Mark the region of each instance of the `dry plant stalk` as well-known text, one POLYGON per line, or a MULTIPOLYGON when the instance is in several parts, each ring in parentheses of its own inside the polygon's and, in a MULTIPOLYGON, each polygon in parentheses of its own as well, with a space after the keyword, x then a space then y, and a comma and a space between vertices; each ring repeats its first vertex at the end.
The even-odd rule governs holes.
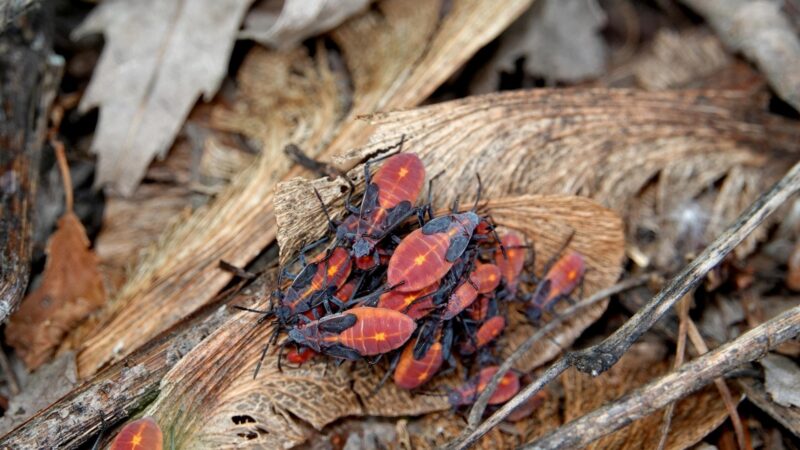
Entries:
MULTIPOLYGON (((90 375, 109 362, 118 360, 205 304, 230 281, 231 275, 217 268, 220 258, 242 267, 274 240, 276 231, 272 206, 273 185, 290 172, 289 163, 282 154, 283 147, 290 142, 298 143, 313 156, 329 155, 361 143, 367 132, 366 123, 343 118, 339 101, 352 102, 346 117, 370 113, 383 108, 407 108, 420 103, 480 48, 497 35, 529 5, 532 0, 516 0, 504 3, 462 0, 449 3, 444 16, 440 17, 444 2, 388 0, 378 4, 379 12, 371 11, 347 22, 333 32, 348 65, 349 83, 336 83, 333 74, 326 74, 327 61, 313 61, 303 55, 269 52, 268 56, 280 64, 260 66, 249 85, 274 79, 269 85, 284 101, 265 115, 250 114, 245 108, 243 125, 258 129, 263 152, 253 165, 233 181, 229 188, 212 204, 166 232, 158 244, 140 264, 96 326, 76 333, 87 338, 70 340, 82 343, 78 355, 78 368, 82 378, 90 375), (355 88, 351 95, 338 89, 349 84, 355 88), (137 312, 145 308, 152 313, 145 317, 137 312), (266 117, 266 123, 256 121, 252 117, 266 117), (289 70, 300 67, 300 76, 289 70)), ((217 118, 221 128, 230 123, 231 113, 217 118)), ((303 171, 296 168, 290 171, 292 176, 300 175, 303 171)))
MULTIPOLYGON (((466 448, 495 426, 512 411, 572 365, 583 372, 597 375, 609 369, 642 334, 651 328, 656 321, 684 295, 701 281, 705 275, 715 266, 763 221, 789 198, 800 190, 800 163, 798 163, 776 184, 740 215, 739 219, 711 244, 692 262, 677 275, 653 298, 618 330, 599 344, 583 350, 570 353, 556 361, 538 378, 531 383, 489 418, 474 429, 468 427, 461 436, 450 444, 447 448, 466 448)), ((692 362, 693 368, 700 359, 707 358, 710 353, 692 362)), ((768 328, 758 327, 763 332, 768 332, 768 328)), ((713 354, 719 354, 719 348, 713 354)), ((794 336, 784 337, 786 340, 794 336)))
MULTIPOLYGON (((395 386, 390 382, 373 396, 369 395, 385 372, 359 364, 346 364, 337 368, 329 367, 326 361, 308 363, 299 368, 284 367, 283 372, 278 371, 276 351, 268 354, 256 380, 252 378, 255 365, 272 331, 266 324, 259 324, 257 314, 244 313, 227 323, 183 359, 164 379, 162 394, 146 411, 165 424, 173 424, 178 433, 175 440, 184 446, 218 446, 237 442, 268 447, 305 442, 310 432, 304 423, 318 430, 342 417, 363 415, 396 416, 416 415, 450 408, 443 396, 414 395, 395 386)), ((518 230, 537 243, 537 252, 543 261, 559 250, 570 233, 575 232, 569 247, 584 255, 591 270, 587 272, 586 291, 592 292, 609 285, 619 276, 624 247, 621 221, 611 212, 585 198, 558 196, 523 196, 487 201, 485 207, 500 225, 518 230)), ((568 345, 605 310, 606 300, 587 308, 584 314, 569 318, 553 331, 554 339, 568 345)), ((553 357, 559 349, 548 341, 527 354, 519 366, 526 370, 553 357)), ((518 323, 507 330, 510 339, 522 340, 529 331, 529 325, 518 323)), ((455 373, 436 382, 430 388, 435 389, 458 382, 459 374, 455 373)), ((309 215, 309 220, 321 219, 309 215)))

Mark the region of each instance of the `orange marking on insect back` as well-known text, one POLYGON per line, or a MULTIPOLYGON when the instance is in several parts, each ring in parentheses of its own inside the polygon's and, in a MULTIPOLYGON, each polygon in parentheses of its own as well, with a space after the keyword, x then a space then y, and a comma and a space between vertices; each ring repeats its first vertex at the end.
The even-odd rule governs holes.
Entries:
POLYGON ((500 268, 494 264, 481 264, 470 274, 470 278, 474 284, 478 287, 478 293, 488 293, 494 291, 500 283, 500 276, 501 278, 500 268))
POLYGON ((408 340, 416 328, 416 324, 413 319, 400 312, 385 308, 355 307, 345 313, 356 315, 357 320, 354 325, 338 334, 322 337, 324 342, 339 343, 355 350, 365 357, 384 353, 399 348, 408 340))
POLYGON ((550 290, 547 299, 548 301, 560 296, 569 296, 579 283, 585 272, 585 263, 583 257, 577 252, 573 251, 569 251, 557 260, 551 269, 547 272, 546 279, 551 281, 550 290))
POLYGON ((388 158, 373 177, 372 182, 378 186, 378 202, 380 207, 386 209, 393 208, 403 201, 407 201, 413 204, 421 192, 425 177, 425 168, 418 156, 412 153, 401 153, 388 158))
POLYGON ((111 443, 110 449, 115 450, 162 450, 163 446, 163 435, 157 423, 151 417, 146 417, 127 424, 119 433, 111 443))
POLYGON ((420 229, 416 229, 402 240, 394 252, 388 264, 387 277, 389 285, 396 285, 396 290, 400 292, 410 292, 420 290, 437 282, 449 271, 453 264, 445 259, 450 240, 446 233, 438 233, 425 236, 420 229))
POLYGON ((438 282, 417 291, 404 293, 393 290, 382 294, 377 305, 379 307, 391 309, 402 312, 416 320, 423 317, 432 311, 433 307, 433 300, 430 295, 440 287, 438 282))
POLYGON ((495 253, 495 263, 500 269, 502 277, 505 281, 508 288, 512 295, 516 292, 519 281, 519 276, 524 266, 526 255, 524 249, 520 248, 523 244, 522 238, 516 232, 508 232, 501 237, 501 242, 505 250, 505 255, 499 251, 495 253))

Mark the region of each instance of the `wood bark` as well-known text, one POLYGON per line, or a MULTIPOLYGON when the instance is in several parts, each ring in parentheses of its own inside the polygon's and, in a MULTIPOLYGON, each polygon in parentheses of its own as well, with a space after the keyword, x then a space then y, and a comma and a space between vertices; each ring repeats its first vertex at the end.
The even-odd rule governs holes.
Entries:
POLYGON ((0 36, 0 102, 4 110, 0 114, 0 322, 4 321, 17 307, 23 296, 28 284, 31 259, 34 208, 33 203, 38 182, 39 164, 45 133, 47 114, 59 81, 63 60, 51 54, 48 17, 38 4, 18 10, 18 14, 9 15, 4 10, 3 23, 4 30, 0 36))

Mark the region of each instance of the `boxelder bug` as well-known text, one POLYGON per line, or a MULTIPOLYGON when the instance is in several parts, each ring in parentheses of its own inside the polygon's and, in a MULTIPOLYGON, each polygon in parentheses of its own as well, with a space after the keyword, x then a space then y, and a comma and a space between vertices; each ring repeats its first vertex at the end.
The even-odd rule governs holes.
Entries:
POLYGON ((519 277, 524 266, 526 257, 525 250, 521 237, 516 232, 508 232, 502 236, 501 241, 502 245, 505 250, 505 254, 499 253, 495 254, 495 264, 499 267, 509 295, 513 297, 516 293, 519 282, 519 277))
POLYGON ((161 429, 155 421, 149 417, 146 417, 132 422, 124 426, 122 430, 117 435, 110 445, 110 449, 115 450, 161 450, 163 447, 163 437, 161 429))
POLYGON ((545 276, 538 284, 527 305, 527 315, 534 322, 540 320, 544 311, 552 312, 557 302, 562 299, 567 299, 574 290, 582 281, 586 268, 584 259, 578 252, 570 251, 560 257, 547 272, 545 276))
POLYGON ((427 348, 427 350, 421 358, 414 358, 414 343, 409 342, 404 349, 397 364, 394 374, 394 381, 397 386, 404 389, 413 389, 422 385, 431 379, 437 372, 441 366, 444 359, 442 351, 443 347, 441 343, 436 341, 427 348))
POLYGON ((439 288, 438 282, 427 287, 415 292, 400 292, 396 290, 392 290, 381 295, 377 306, 403 312, 413 319, 417 320, 425 316, 432 311, 435 307, 433 303, 433 295, 439 288))
POLYGON ((461 348, 462 354, 471 354, 477 349, 481 348, 499 336, 504 330, 507 322, 503 316, 495 316, 482 323, 475 334, 474 342, 471 340, 464 343, 461 348))
POLYGON ((443 318, 445 320, 451 319, 473 304, 480 293, 489 293, 496 289, 500 281, 500 275, 499 268, 493 264, 480 264, 469 274, 469 280, 458 285, 451 295, 448 301, 443 318))
POLYGON ((369 162, 365 166, 366 189, 359 208, 352 207, 348 196, 346 207, 351 213, 336 229, 337 239, 350 243, 358 267, 364 271, 380 264, 380 256, 375 250, 376 245, 396 227, 402 223, 415 212, 413 205, 420 193, 425 179, 425 171, 424 166, 418 156, 412 153, 400 153, 390 157, 376 173, 374 177, 370 177, 369 162))
MULTIPOLYGON (((490 380, 498 370, 499 366, 492 366, 482 369, 478 375, 474 376, 463 385, 448 392, 448 399, 451 405, 455 407, 472 404, 483 391, 490 380)), ((488 404, 493 405, 505 403, 518 392, 520 387, 519 378, 516 373, 509 371, 502 378, 497 388, 489 399, 488 404)))
POLYGON ((346 250, 336 246, 330 254, 308 265, 281 296, 280 305, 277 310, 276 315, 283 324, 295 323, 294 316, 311 310, 316 306, 323 303, 329 311, 328 301, 336 301, 333 293, 344 285, 350 273, 351 267, 351 260, 346 250))
POLYGON ((410 337, 416 328, 414 320, 400 312, 384 308, 356 307, 344 312, 327 316, 299 327, 292 328, 289 332, 289 340, 301 345, 309 347, 315 351, 339 358, 355 360, 362 357, 383 354, 401 347, 410 337))

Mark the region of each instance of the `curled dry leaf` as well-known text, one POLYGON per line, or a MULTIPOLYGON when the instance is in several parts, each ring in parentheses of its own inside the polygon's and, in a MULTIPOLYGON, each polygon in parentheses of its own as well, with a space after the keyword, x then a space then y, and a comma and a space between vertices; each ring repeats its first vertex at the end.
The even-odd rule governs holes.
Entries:
POLYGON ((251 0, 169 1, 147 0, 133 2, 114 0, 100 3, 75 33, 76 37, 102 31, 106 38, 105 48, 80 107, 83 112, 100 105, 100 117, 92 148, 98 155, 97 184, 108 184, 125 195, 130 195, 138 184, 153 158, 166 153, 191 109, 202 93, 207 101, 216 93, 228 67, 228 61, 235 39, 235 35, 251 0))
POLYGON ((90 243, 83 227, 76 215, 72 212, 68 212, 58 220, 58 228, 51 237, 47 250, 48 255, 41 286, 26 297, 17 312, 11 316, 5 332, 6 342, 14 348, 19 356, 30 370, 37 368, 51 357, 65 335, 92 312, 104 304, 105 296, 102 278, 97 266, 97 257, 89 248, 90 243))
MULTIPOLYGON (((164 378, 161 395, 148 412, 161 418, 160 423, 178 422, 182 445, 221 445, 236 442, 269 446, 287 443, 298 444, 306 439, 308 425, 318 430, 337 419, 354 415, 407 416, 448 409, 449 405, 443 396, 413 395, 389 382, 373 397, 368 396, 385 372, 363 364, 334 366, 321 361, 307 364, 299 368, 284 368, 283 372, 277 371, 277 353, 268 354, 257 379, 252 379, 254 367, 272 330, 264 324, 257 325, 258 315, 243 313, 240 317, 224 326, 191 352, 164 378)), ((541 258, 547 258, 560 248, 570 234, 575 232, 571 247, 585 254, 589 268, 586 286, 588 292, 609 285, 618 277, 624 248, 621 222, 614 214, 587 199, 561 196, 530 196, 488 201, 485 207, 499 224, 520 230, 537 244, 537 251, 541 258)), ((585 318, 567 322, 556 334, 566 346, 591 322, 585 318)), ((431 390, 458 383, 461 377, 457 372, 431 385, 431 390)), ((586 314, 594 321, 604 309, 604 304, 586 314)), ((529 328, 520 325, 510 330, 513 335, 529 332, 529 328)))
POLYGON ((241 98, 230 110, 221 110, 212 117, 212 125, 262 142, 262 153, 209 207, 200 209, 176 227, 166 230, 134 271, 97 327, 90 331, 78 354, 78 370, 83 378, 112 360, 120 359, 210 300, 230 281, 231 274, 218 268, 220 258, 243 267, 274 240, 276 231, 273 221, 272 194, 276 182, 288 175, 290 165, 282 150, 287 143, 294 142, 314 157, 333 154, 367 141, 369 127, 364 121, 342 120, 338 109, 344 103, 349 118, 387 108, 406 108, 419 104, 470 57, 514 20, 533 0, 494 2, 463 0, 449 2, 422 0, 385 0, 372 10, 338 27, 333 34, 347 66, 345 82, 329 68, 342 65, 340 60, 326 61, 324 45, 319 46, 315 60, 302 51, 285 53, 253 50, 242 67, 239 75, 241 98), (139 312, 144 308, 153 312, 145 319, 139 312))
MULTIPOLYGON (((614 400, 670 370, 670 363, 664 359, 666 350, 657 343, 641 343, 633 346, 616 365, 602 375, 594 378, 574 370, 566 371, 560 378, 565 393, 564 418, 565 422, 578 418, 610 401, 614 400)), ((727 418, 727 411, 722 400, 714 387, 710 386, 677 402, 665 448, 670 449, 684 449, 694 444, 716 428, 727 418)), ((624 449, 657 448, 660 437, 663 412, 658 411, 648 416, 634 422, 626 427, 591 444, 588 449, 602 449, 609 448, 624 449)))
POLYGON ((775 354, 769 354, 759 362, 764 367, 765 375, 765 386, 767 393, 769 393, 773 401, 782 406, 789 407, 800 407, 800 391, 798 391, 798 379, 800 379, 800 367, 789 358, 775 354))
POLYGON ((536 3, 501 35, 499 47, 492 59, 481 72, 474 88, 477 93, 493 92, 498 89, 500 72, 513 72, 517 61, 523 57, 523 66, 526 73, 544 78, 550 82, 562 81, 577 82, 600 75, 605 69, 608 50, 605 41, 599 33, 606 22, 606 16, 596 0, 575 0, 571 1, 549 0, 541 0, 536 3))
POLYGON ((257 3, 246 16, 244 23, 244 28, 240 33, 239 38, 252 39, 266 46, 281 48, 288 48, 296 46, 309 37, 325 32, 337 26, 352 16, 364 10, 372 0, 262 0, 257 3))
POLYGON ((781 10, 781 3, 765 0, 681 0, 706 19, 724 42, 731 50, 742 53, 757 64, 760 70, 764 73, 779 96, 800 112, 800 39, 786 16, 781 10))

